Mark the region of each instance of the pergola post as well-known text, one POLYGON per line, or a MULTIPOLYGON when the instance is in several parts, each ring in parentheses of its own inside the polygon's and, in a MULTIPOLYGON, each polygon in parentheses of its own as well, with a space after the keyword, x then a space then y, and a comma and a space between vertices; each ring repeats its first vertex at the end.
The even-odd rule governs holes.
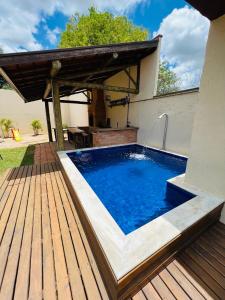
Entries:
POLYGON ((52 89, 53 107, 54 115, 56 131, 57 143, 57 149, 60 150, 64 150, 64 141, 62 123, 61 110, 60 103, 59 86, 56 82, 52 81, 52 89))
POLYGON ((48 101, 44 101, 45 103, 45 108, 46 116, 47 126, 48 132, 49 142, 53 142, 52 133, 51 123, 50 116, 49 107, 49 103, 48 101))

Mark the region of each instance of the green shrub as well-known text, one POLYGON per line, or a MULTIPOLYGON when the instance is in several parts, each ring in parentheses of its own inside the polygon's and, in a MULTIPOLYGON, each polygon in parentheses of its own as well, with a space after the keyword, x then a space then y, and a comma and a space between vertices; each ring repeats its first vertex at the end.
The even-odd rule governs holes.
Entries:
POLYGON ((33 120, 31 124, 32 127, 34 132, 34 135, 38 135, 39 134, 39 130, 42 130, 42 125, 40 120, 33 120))
POLYGON ((13 125, 13 124, 11 120, 9 119, 4 118, 0 120, 0 126, 1 126, 6 137, 10 136, 9 135, 9 131, 11 127, 12 129, 13 125))

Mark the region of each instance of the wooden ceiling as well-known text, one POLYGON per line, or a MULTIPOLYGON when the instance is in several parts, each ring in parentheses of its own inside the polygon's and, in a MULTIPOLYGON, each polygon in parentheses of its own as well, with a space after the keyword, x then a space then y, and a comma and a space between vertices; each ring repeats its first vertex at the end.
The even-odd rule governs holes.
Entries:
MULTIPOLYGON (((58 60, 61 62, 61 69, 57 75, 57 79, 83 81, 99 83, 130 66, 135 65, 143 58, 152 53, 157 49, 158 43, 158 37, 150 41, 126 43, 98 46, 73 48, 26 52, 20 53, 4 54, 0 55, 0 67, 1 73, 6 80, 12 84, 23 98, 25 102, 35 101, 43 98, 44 92, 46 87, 46 83, 50 78, 50 74, 52 62, 58 60)), ((68 87, 60 87, 60 96, 70 95, 74 93, 74 88, 68 87)))
POLYGON ((208 19, 213 20, 225 14, 225 0, 185 0, 196 9, 203 15, 208 18, 208 19))

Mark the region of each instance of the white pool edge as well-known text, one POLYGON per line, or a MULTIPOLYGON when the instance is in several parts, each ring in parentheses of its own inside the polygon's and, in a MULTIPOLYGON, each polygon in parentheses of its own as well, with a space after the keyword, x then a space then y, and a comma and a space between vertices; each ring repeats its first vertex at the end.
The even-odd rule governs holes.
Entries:
MULTIPOLYGON (((58 152, 59 159, 74 190, 90 222, 117 280, 120 279, 134 268, 167 244, 200 219, 209 213, 224 202, 224 199, 219 198, 184 184, 184 178, 185 174, 180 175, 167 181, 192 193, 197 195, 197 196, 143 226, 127 235, 124 234, 90 186, 68 156, 67 153, 86 150, 90 151, 94 149, 115 147, 127 145, 116 145, 112 146, 100 147, 58 152)), ((162 151, 162 150, 153 148, 151 149, 162 151)), ((175 154, 170 152, 165 152, 171 154, 175 154)))

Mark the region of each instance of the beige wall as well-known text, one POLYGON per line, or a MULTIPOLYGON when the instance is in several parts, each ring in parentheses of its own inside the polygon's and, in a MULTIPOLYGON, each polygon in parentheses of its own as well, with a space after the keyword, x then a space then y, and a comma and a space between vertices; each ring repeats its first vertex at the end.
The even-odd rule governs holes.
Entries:
MULTIPOLYGON (((157 51, 145 58, 141 62, 140 85, 140 93, 137 95, 130 95, 131 102, 129 106, 129 113, 128 120, 131 125, 139 127, 138 136, 138 141, 139 143, 155 147, 161 148, 162 144, 164 125, 164 119, 158 119, 158 116, 163 113, 168 113, 169 117, 169 121, 167 139, 166 145, 168 150, 188 155, 189 150, 192 128, 194 114, 198 100, 198 93, 185 93, 167 97, 153 98, 157 90, 157 85, 159 65, 160 43, 157 51)), ((107 107, 107 115, 111 120, 111 125, 113 128, 120 127, 124 127, 127 125, 128 105, 124 106, 118 106, 111 108, 107 107)), ((128 78, 124 72, 120 72, 106 81, 108 85, 124 86, 128 87, 129 83, 128 78)), ((127 96, 123 93, 107 92, 105 94, 110 96, 112 100, 118 99, 127 96)), ((131 71, 133 77, 135 78, 135 67, 133 67, 131 71)))
POLYGON ((165 97, 156 97, 147 101, 137 102, 130 104, 129 119, 131 125, 139 127, 138 136, 138 143, 158 148, 162 147, 165 118, 159 119, 157 117, 163 113, 168 113, 168 124, 166 144, 166 149, 173 152, 188 155, 189 151, 194 115, 198 101, 198 92, 191 92, 187 93, 183 93, 165 97))
MULTIPOLYGON (((205 63, 201 80, 199 99, 199 104, 194 123, 190 157, 185 178, 186 182, 221 197, 225 198, 225 15, 222 16, 211 23, 206 52, 205 63)), ((222 217, 224 223, 225 221, 225 209, 222 217)))
MULTIPOLYGON (((15 127, 20 129, 21 133, 32 133, 32 128, 30 125, 33 119, 40 119, 43 126, 44 132, 46 132, 46 121, 44 104, 41 100, 25 104, 23 100, 19 97, 17 93, 11 90, 6 90, 0 89, 0 119, 5 118, 11 119, 15 127)), ((63 123, 66 123, 70 126, 86 126, 88 123, 87 105, 67 104, 61 104, 62 113, 62 117, 63 123)), ((69 97, 72 99, 82 101, 86 101, 86 97, 83 95, 76 95, 69 97)), ((52 104, 50 102, 50 108, 52 127, 54 127, 54 120, 52 108, 52 104)))
MULTIPOLYGON (((154 53, 146 57, 141 61, 140 74, 140 91, 138 95, 129 94, 131 101, 134 101, 142 99, 147 99, 151 98, 156 94, 157 86, 158 73, 159 69, 160 45, 161 43, 159 39, 158 49, 154 53)), ((119 127, 125 127, 127 124, 127 106, 117 106, 109 108, 106 102, 106 111, 107 117, 111 119, 111 125, 113 128, 119 127)), ((124 87, 129 87, 129 80, 127 75, 122 71, 105 81, 105 84, 124 87)), ((111 100, 114 100, 126 97, 127 95, 126 93, 110 92, 105 92, 105 96, 109 95, 111 98, 111 100)), ((136 66, 130 68, 130 73, 133 78, 136 79, 136 66)), ((130 82, 130 87, 134 88, 133 82, 130 82)))

